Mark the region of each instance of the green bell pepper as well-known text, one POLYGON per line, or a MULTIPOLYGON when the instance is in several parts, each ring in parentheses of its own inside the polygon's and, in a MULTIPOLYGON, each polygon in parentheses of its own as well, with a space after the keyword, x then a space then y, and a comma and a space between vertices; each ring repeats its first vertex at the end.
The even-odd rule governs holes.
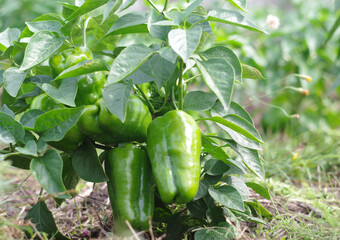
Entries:
POLYGON ((169 204, 174 202, 179 203, 186 203, 192 200, 195 196, 199 187, 200 168, 201 132, 194 119, 188 114, 179 110, 173 110, 160 117, 154 119, 148 128, 147 137, 147 149, 156 183, 161 199, 164 203, 169 204))
POLYGON ((140 142, 145 142, 147 134, 147 129, 152 120, 151 114, 147 106, 141 99, 134 95, 131 95, 127 102, 126 113, 126 117, 124 123, 117 117, 109 111, 105 104, 103 99, 96 103, 99 104, 100 108, 98 119, 99 126, 108 134, 109 134, 116 139, 116 143, 123 142, 135 141, 140 142))
MULTIPOLYGON (((104 86, 106 80, 106 76, 101 72, 94 72, 82 76, 78 81, 78 89, 75 101, 77 107, 78 106, 93 104, 100 98, 102 97, 102 90, 104 86)), ((93 59, 93 55, 90 49, 82 47, 78 47, 74 49, 68 49, 60 53, 55 55, 50 58, 49 62, 52 72, 53 77, 56 77, 65 70, 83 61, 93 59)), ((61 81, 57 80, 55 84, 59 85, 61 81)))
MULTIPOLYGON (((79 144, 83 141, 84 137, 82 133, 79 129, 77 125, 76 125, 71 128, 61 140, 56 142, 57 141, 48 142, 49 145, 57 149, 67 152, 71 152, 75 151, 78 147, 79 144)), ((66 107, 62 104, 57 102, 46 94, 47 93, 45 93, 35 97, 32 101, 31 106, 30 104, 30 109, 38 109, 42 110, 46 112, 55 109, 65 108, 66 107)))
POLYGON ((146 150, 139 148, 135 145, 131 144, 126 144, 126 145, 109 150, 107 158, 105 161, 105 170, 109 180, 107 184, 112 209, 114 213, 115 232, 119 235, 125 235, 131 233, 125 222, 127 219, 133 228, 143 230, 148 228, 148 218, 153 216, 154 200, 154 196, 152 178, 152 171, 146 150))

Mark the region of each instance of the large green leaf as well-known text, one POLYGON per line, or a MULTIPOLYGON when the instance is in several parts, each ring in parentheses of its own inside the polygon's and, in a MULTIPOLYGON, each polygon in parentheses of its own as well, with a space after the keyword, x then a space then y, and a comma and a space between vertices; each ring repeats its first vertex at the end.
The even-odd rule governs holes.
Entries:
POLYGON ((247 11, 245 10, 246 8, 246 0, 226 0, 229 2, 235 7, 243 11, 247 11))
POLYGON ((229 109, 224 109, 221 103, 222 102, 217 101, 211 110, 212 116, 217 116, 224 117, 229 114, 234 114, 239 116, 240 117, 241 117, 247 121, 254 126, 253 120, 252 119, 248 112, 237 103, 232 101, 230 105, 229 109))
POLYGON ((107 35, 114 34, 118 34, 137 33, 143 33, 148 32, 147 26, 148 18, 148 14, 144 12, 131 12, 133 13, 128 13, 124 15, 117 19, 107 33, 107 35))
POLYGON ((38 117, 44 113, 44 111, 39 109, 31 109, 24 113, 20 119, 21 124, 25 127, 27 128, 34 129, 34 124, 38 117))
POLYGON ((206 239, 215 240, 224 240, 233 239, 235 236, 234 230, 233 229, 229 224, 225 222, 222 222, 215 227, 211 227, 200 229, 199 230, 195 232, 194 237, 195 240, 208 240, 206 239))
POLYGON ((207 18, 208 21, 213 21, 228 24, 234 25, 240 27, 253 31, 264 33, 266 33, 266 32, 260 29, 251 21, 238 12, 224 9, 217 9, 209 11, 207 18))
POLYGON ((234 151, 238 153, 243 160, 244 164, 257 176, 262 180, 264 180, 265 173, 259 154, 257 150, 247 148, 242 146, 238 144, 232 140, 228 140, 229 145, 234 151))
POLYGON ((236 189, 238 190, 238 191, 242 196, 244 200, 248 200, 246 199, 251 195, 249 190, 246 184, 244 179, 239 177, 233 176, 229 176, 226 178, 222 180, 228 184, 228 185, 232 186, 236 189))
POLYGON ((86 60, 79 63, 73 66, 68 68, 59 74, 55 79, 55 80, 60 79, 74 77, 79 76, 90 73, 100 71, 108 71, 109 69, 106 62, 104 60, 100 59, 96 59, 92 60, 86 60))
POLYGON ((125 121, 126 111, 127 102, 131 92, 133 85, 133 83, 131 79, 129 82, 125 83, 115 83, 105 87, 103 94, 104 98, 104 100, 110 112, 114 114, 116 116, 123 122, 125 121))
POLYGON ((211 109, 214 105, 217 99, 217 98, 214 94, 206 92, 200 91, 190 91, 185 95, 184 102, 184 107, 183 105, 184 110, 201 111, 205 111, 211 109))
POLYGON ((208 87, 214 92, 217 97, 221 102, 224 108, 228 109, 231 101, 233 91, 235 75, 234 77, 234 71, 231 65, 223 59, 217 58, 212 59, 208 59, 207 61, 199 62, 201 61, 196 61, 197 66, 202 75, 203 79, 208 87))
POLYGON ((77 149, 73 155, 72 160, 72 166, 79 176, 81 178, 87 181, 96 183, 99 182, 104 182, 108 181, 108 179, 103 169, 98 157, 96 149, 92 143, 89 139, 86 139, 81 146, 77 149))
POLYGON ((3 81, 4 87, 10 96, 14 97, 17 95, 20 88, 27 75, 27 72, 23 71, 16 67, 13 67, 6 69, 4 73, 3 74, 3 81))
POLYGON ((35 141, 33 140, 29 140, 25 145, 24 147, 16 147, 16 150, 22 154, 32 156, 38 156, 37 153, 37 145, 35 141))
POLYGON ((207 160, 204 166, 204 171, 208 174, 214 176, 222 175, 230 169, 230 168, 227 164, 220 160, 214 159, 211 159, 207 160))
POLYGON ((19 38, 20 34, 20 30, 16 28, 7 28, 6 30, 0 33, 0 50, 4 52, 5 50, 11 46, 14 46, 14 44, 13 42, 17 40, 19 38))
POLYGON ((135 84, 140 84, 152 81, 156 83, 157 87, 160 88, 171 78, 174 71, 176 67, 177 59, 177 55, 170 47, 166 47, 161 49, 157 53, 153 55, 135 72, 129 76, 129 79, 132 79, 135 84))
POLYGON ((271 197, 268 190, 263 186, 257 183, 253 182, 247 182, 246 185, 252 189, 257 193, 263 197, 269 200, 271 199, 271 197))
POLYGON ((168 34, 171 29, 171 27, 169 26, 162 26, 154 25, 154 23, 165 20, 167 19, 161 14, 157 11, 153 9, 150 15, 149 14, 148 22, 147 26, 150 34, 154 37, 165 41, 166 39, 167 41, 168 34))
POLYGON ((74 107, 76 106, 74 101, 76 96, 78 86, 77 85, 78 77, 73 77, 75 78, 67 78, 63 79, 61 85, 57 88, 50 84, 44 83, 41 87, 44 92, 45 92, 52 98, 59 102, 69 106, 74 107))
POLYGON ((118 82, 124 79, 130 75, 134 72, 148 60, 154 53, 151 49, 143 45, 137 44, 139 45, 132 45, 128 47, 121 51, 121 52, 114 61, 111 67, 106 86, 111 84, 118 82))
POLYGON ((24 127, 11 116, 6 113, 0 112, 0 141, 6 144, 14 143, 22 141, 25 135, 24 127))
POLYGON ((174 29, 170 31, 168 35, 169 43, 171 47, 183 60, 185 62, 189 59, 194 52, 198 46, 201 38, 202 33, 202 29, 201 28, 196 26, 196 27, 189 29, 174 29))
POLYGON ((229 114, 223 118, 218 116, 216 116, 209 118, 205 118, 205 120, 213 121, 219 124, 217 125, 219 126, 223 125, 222 129, 226 130, 225 129, 224 127, 230 128, 232 130, 254 141, 261 143, 263 143, 263 142, 260 135, 254 126, 244 119, 234 114, 229 114))
POLYGON ((122 4, 122 0, 109 0, 105 7, 105 11, 104 11, 103 15, 102 24, 110 15, 111 17, 120 6, 122 4))
POLYGON ((202 151, 208 153, 213 157, 224 162, 225 162, 230 158, 224 150, 214 141, 210 138, 205 136, 202 136, 202 145, 203 147, 202 151))
POLYGON ((24 58, 21 66, 20 69, 22 71, 26 70, 44 61, 51 56, 54 52, 60 48, 62 44, 64 39, 60 37, 56 37, 53 33, 46 31, 39 31, 33 35, 29 41, 27 46, 25 52, 24 58))
POLYGON ((47 233, 50 238, 54 237, 55 239, 60 240, 65 240, 69 239, 61 234, 58 229, 55 222, 52 214, 49 210, 45 202, 43 201, 38 201, 27 213, 25 217, 25 221, 26 220, 30 219, 32 223, 36 224, 36 227, 38 231, 42 232, 47 233))
POLYGON ((58 194, 58 198, 69 198, 69 195, 64 193, 66 189, 63 183, 62 178, 63 161, 58 152, 54 149, 50 149, 45 152, 43 156, 35 158, 31 161, 30 168, 34 177, 46 191, 50 194, 58 194))
POLYGON ((243 211, 245 210, 243 201, 242 197, 238 191, 233 187, 231 186, 224 185, 216 188, 209 187, 208 191, 211 197, 217 202, 230 209, 234 209, 239 211, 243 211))
POLYGON ((69 108, 57 109, 49 111, 43 114, 36 119, 35 124, 35 131, 41 134, 41 139, 47 142, 50 141, 60 141, 65 135, 78 121, 80 117, 83 110, 82 106, 77 108, 69 108))
POLYGON ((126 9, 133 5, 137 0, 123 0, 123 5, 122 3, 121 10, 122 10, 126 9))
POLYGON ((41 21, 27 22, 26 24, 29 30, 34 33, 41 31, 57 32, 57 33, 61 34, 60 29, 61 29, 63 25, 59 22, 61 21, 53 20, 50 20, 46 21, 41 21))
POLYGON ((81 6, 74 11, 70 17, 68 17, 67 21, 70 21, 76 18, 93 10, 107 3, 110 0, 86 0, 81 6))
POLYGON ((210 59, 217 58, 221 58, 227 61, 233 68, 235 76, 235 81, 242 82, 242 70, 240 62, 238 58, 232 50, 224 46, 215 46, 201 53, 205 58, 210 59))

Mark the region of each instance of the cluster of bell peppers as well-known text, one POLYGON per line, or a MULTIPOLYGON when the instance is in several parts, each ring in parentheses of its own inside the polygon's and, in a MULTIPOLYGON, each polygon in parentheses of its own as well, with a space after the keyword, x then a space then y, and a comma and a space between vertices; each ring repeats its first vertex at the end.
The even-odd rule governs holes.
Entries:
MULTIPOLYGON (((109 146, 115 146, 105 151, 105 170, 109 180, 107 184, 111 204, 114 214, 116 232, 123 235, 126 228, 126 220, 134 227, 138 229, 146 229, 153 214, 154 198, 153 181, 157 187, 159 196, 164 203, 187 203, 195 197, 198 189, 200 173, 201 132, 195 121, 189 114, 179 110, 173 110, 153 119, 147 106, 142 99, 135 95, 129 97, 126 110, 126 120, 123 122, 108 110, 102 97, 102 91, 105 81, 103 72, 83 75, 78 82, 78 90, 76 98, 76 106, 85 105, 83 112, 78 122, 65 136, 61 141, 48 143, 53 147, 65 151, 74 152, 86 136, 96 142, 109 146)), ((84 48, 76 48, 67 50, 50 58, 50 64, 54 78, 68 68, 84 60, 93 59, 91 51, 84 48)), ((40 109, 46 111, 66 107, 55 101, 45 93, 34 98, 31 104, 31 109, 40 109)))

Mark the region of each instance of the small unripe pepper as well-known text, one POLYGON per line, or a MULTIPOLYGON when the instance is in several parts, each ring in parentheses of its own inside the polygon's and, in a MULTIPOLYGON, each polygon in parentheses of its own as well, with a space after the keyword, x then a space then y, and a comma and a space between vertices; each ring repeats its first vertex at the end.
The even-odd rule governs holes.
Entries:
POLYGON ((164 203, 169 204, 174 202, 179 203, 186 203, 192 200, 195 196, 197 192, 199 184, 200 170, 201 133, 199 128, 194 119, 188 114, 179 110, 173 110, 160 117, 154 119, 148 128, 147 139, 147 149, 156 183, 161 199, 164 203))

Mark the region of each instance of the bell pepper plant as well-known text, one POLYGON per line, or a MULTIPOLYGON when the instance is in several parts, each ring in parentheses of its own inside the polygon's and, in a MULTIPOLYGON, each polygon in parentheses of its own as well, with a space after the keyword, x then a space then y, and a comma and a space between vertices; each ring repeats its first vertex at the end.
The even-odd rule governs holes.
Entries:
POLYGON ((238 57, 227 45, 214 45, 213 26, 227 25, 244 37, 253 37, 264 32, 242 14, 246 7, 246 0, 240 1, 229 0, 229 8, 206 9, 201 4, 204 0, 195 0, 171 4, 167 1, 147 1, 148 12, 131 11, 130 7, 137 1, 85 0, 69 4, 63 3, 61 16, 52 13, 41 16, 29 22, 24 30, 9 28, 0 34, 0 56, 1 60, 0 83, 3 87, 0 115, 0 141, 7 145, 0 151, 0 161, 7 161, 17 168, 29 169, 42 189, 36 204, 28 211, 26 218, 34 223, 45 222, 36 226, 36 230, 59 239, 70 238, 59 231, 45 202, 46 196, 52 196, 59 205, 65 200, 76 196, 75 189, 79 179, 95 183, 106 182, 114 220, 112 229, 115 234, 122 236, 132 235, 129 226, 137 231, 148 230, 153 227, 161 234, 166 233, 170 240, 185 237, 189 239, 230 239, 237 236, 237 222, 247 220, 265 224, 266 211, 259 202, 249 199, 249 187, 267 197, 269 192, 262 186, 246 180, 245 174, 252 173, 263 181, 265 175, 259 153, 263 142, 248 112, 232 98, 235 85, 244 83, 245 78, 258 78, 259 71, 241 63, 238 57), (252 30, 254 35, 246 34, 252 30))

